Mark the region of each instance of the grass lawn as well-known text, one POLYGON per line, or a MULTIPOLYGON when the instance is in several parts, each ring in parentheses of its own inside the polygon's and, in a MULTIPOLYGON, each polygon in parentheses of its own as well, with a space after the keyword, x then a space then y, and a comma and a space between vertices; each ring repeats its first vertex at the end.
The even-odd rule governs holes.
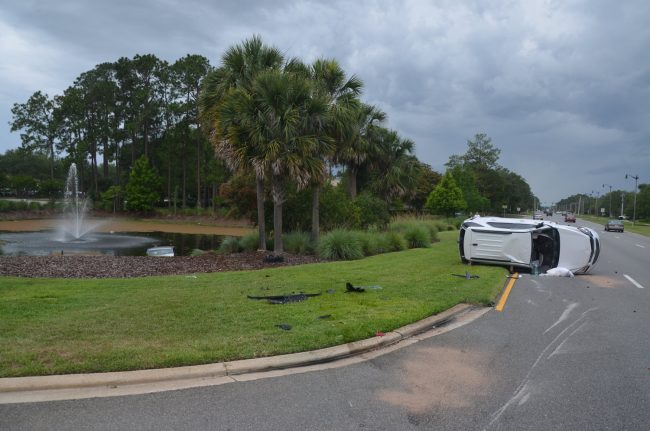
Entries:
MULTIPOLYGON (((631 220, 627 220, 623 222, 625 231, 632 232, 646 236, 650 236, 650 225, 636 221, 636 225, 633 225, 631 220)), ((603 217, 599 217, 588 215, 580 215, 579 218, 595 223, 601 224, 604 230, 605 223, 611 218, 603 217)))
POLYGON ((458 232, 441 232, 440 241, 430 248, 380 255, 356 261, 335 262, 264 270, 130 279, 73 280, 0 277, 0 377, 128 370, 189 365, 257 357, 315 349, 371 337, 378 331, 388 331, 444 310, 462 302, 485 304, 492 302, 504 284, 505 269, 485 266, 468 267, 460 263, 456 241, 458 232), (257 296, 295 293, 322 293, 303 302, 279 305, 248 299, 247 295, 257 296), (379 285, 382 289, 369 289, 363 293, 344 293, 347 281, 357 286, 379 285), (481 278, 468 280, 450 275, 454 273, 463 274, 468 269, 481 278), (277 328, 278 323, 293 326, 289 331, 277 328))

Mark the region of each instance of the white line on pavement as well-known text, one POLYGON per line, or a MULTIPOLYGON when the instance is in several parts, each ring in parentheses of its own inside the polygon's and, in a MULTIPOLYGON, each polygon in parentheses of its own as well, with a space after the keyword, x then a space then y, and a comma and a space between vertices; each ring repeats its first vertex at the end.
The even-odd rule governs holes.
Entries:
POLYGON ((631 277, 625 274, 624 273, 624 277, 634 285, 638 288, 643 289, 644 287, 631 277))
POLYGON ((636 246, 641 248, 645 248, 645 246, 639 244, 635 244, 636 246))

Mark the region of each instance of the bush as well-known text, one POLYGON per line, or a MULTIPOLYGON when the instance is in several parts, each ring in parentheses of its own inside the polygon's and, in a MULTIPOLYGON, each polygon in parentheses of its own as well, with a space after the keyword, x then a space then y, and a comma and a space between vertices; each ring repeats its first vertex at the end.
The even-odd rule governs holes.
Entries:
POLYGON ((377 232, 355 232, 358 240, 360 242, 362 250, 365 256, 369 256, 378 254, 386 252, 386 247, 383 240, 383 236, 377 232))
POLYGON ((430 232, 427 228, 423 226, 414 225, 409 227, 408 227, 404 233, 404 237, 407 243, 408 248, 426 248, 430 246, 431 241, 430 236, 430 232))
POLYGON ((255 251, 258 249, 259 241, 259 233, 255 232, 257 233, 252 233, 244 236, 239 239, 239 247, 241 251, 255 251))
POLYGON ((388 231, 383 234, 384 242, 386 246, 386 252, 390 252, 401 251, 406 249, 406 242, 402 235, 397 232, 392 231, 388 231))
POLYGON ((356 234, 347 230, 339 229, 330 232, 322 237, 318 246, 318 255, 322 258, 332 260, 351 260, 360 259, 364 256, 362 246, 356 234))
POLYGON ((364 229, 368 228, 370 226, 384 227, 388 225, 390 221, 390 216, 386 202, 368 193, 361 193, 353 202, 358 209, 360 217, 358 225, 356 227, 364 229))
POLYGON ((225 237, 219 247, 219 251, 223 253, 236 253, 240 251, 239 240, 235 237, 227 236, 229 237, 225 237))
POLYGON ((309 233, 296 231, 283 235, 283 244, 284 250, 290 253, 299 254, 313 254, 314 248, 309 233))

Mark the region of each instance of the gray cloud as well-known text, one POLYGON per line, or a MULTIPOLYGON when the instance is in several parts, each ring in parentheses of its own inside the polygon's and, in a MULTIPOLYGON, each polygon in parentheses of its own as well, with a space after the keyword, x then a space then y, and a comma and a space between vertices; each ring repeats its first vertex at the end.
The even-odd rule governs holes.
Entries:
POLYGON ((19 146, 19 135, 9 133, 10 107, 15 102, 23 102, 36 90, 58 95, 79 75, 98 63, 150 52, 171 62, 190 52, 205 55, 215 65, 226 48, 256 33, 288 54, 310 61, 318 57, 336 57, 349 73, 357 74, 365 83, 364 99, 388 112, 388 126, 415 141, 418 157, 441 171, 450 154, 464 153, 466 140, 479 132, 487 133, 502 151, 501 163, 525 177, 542 200, 549 203, 576 192, 590 192, 605 183, 630 190, 633 185, 624 179, 625 173, 639 174, 642 181, 650 181, 650 63, 646 60, 650 37, 650 3, 640 0, 613 3, 609 1, 424 1, 276 1, 271 3, 252 1, 89 1, 69 0, 54 2, 33 0, 0 5, 0 82, 0 151, 19 146))

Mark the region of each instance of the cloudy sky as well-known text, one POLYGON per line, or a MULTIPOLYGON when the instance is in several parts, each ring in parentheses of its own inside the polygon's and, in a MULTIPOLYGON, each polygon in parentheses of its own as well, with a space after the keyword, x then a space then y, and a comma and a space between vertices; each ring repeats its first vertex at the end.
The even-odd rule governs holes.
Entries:
POLYGON ((488 134, 502 153, 499 163, 525 177, 537 195, 546 205, 574 193, 603 193, 602 183, 632 191, 634 182, 624 179, 625 174, 639 175, 642 183, 650 180, 650 0, 527 0, 371 1, 136 0, 23 0, 0 2, 0 153, 20 145, 18 133, 10 133, 11 105, 24 102, 38 89, 51 95, 60 94, 81 73, 101 63, 148 52, 171 62, 189 53, 205 55, 215 66, 226 48, 258 33, 266 43, 309 62, 318 57, 336 58, 349 73, 358 75, 365 82, 364 99, 388 113, 388 126, 416 143, 416 155, 441 172, 450 155, 464 153, 467 139, 480 132, 488 134))

